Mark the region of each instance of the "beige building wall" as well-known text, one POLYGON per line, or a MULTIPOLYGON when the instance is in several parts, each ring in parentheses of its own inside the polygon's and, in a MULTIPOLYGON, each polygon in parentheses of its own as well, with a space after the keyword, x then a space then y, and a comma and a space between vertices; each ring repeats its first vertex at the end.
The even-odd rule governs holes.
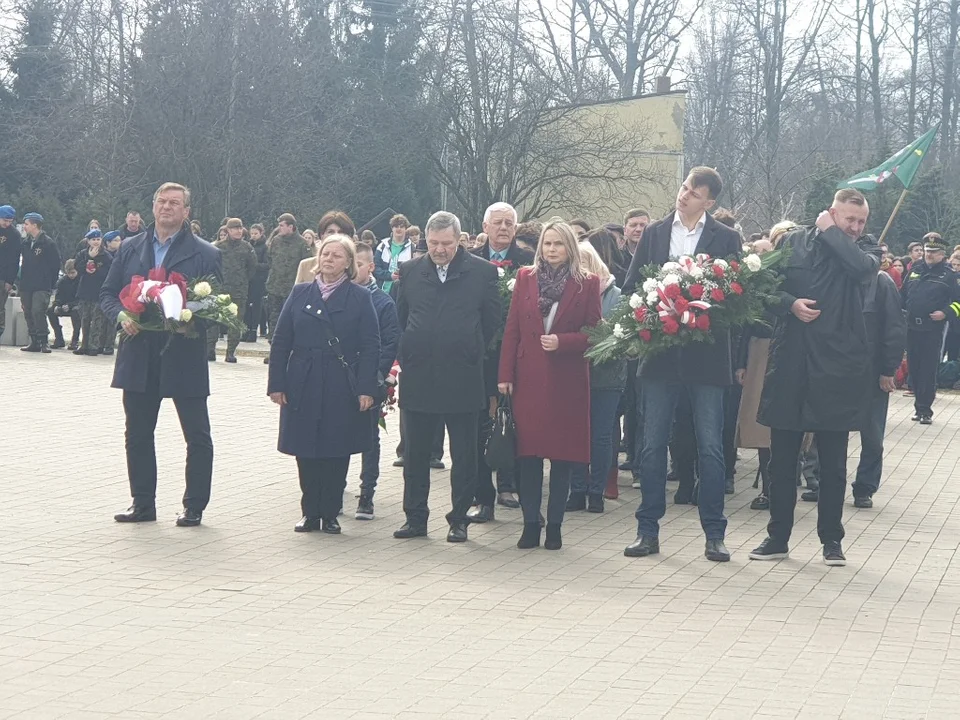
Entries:
MULTIPOLYGON (((574 193, 567 188, 563 194, 571 200, 562 206, 550 207, 536 214, 542 220, 557 214, 565 218, 582 217, 595 226, 607 222, 621 222, 626 211, 635 207, 645 208, 655 220, 673 210, 677 190, 683 178, 683 129, 686 97, 683 91, 575 107, 572 112, 565 110, 557 132, 589 134, 590 151, 583 154, 581 178, 574 193)), ((526 217, 521 206, 520 217, 526 217)))

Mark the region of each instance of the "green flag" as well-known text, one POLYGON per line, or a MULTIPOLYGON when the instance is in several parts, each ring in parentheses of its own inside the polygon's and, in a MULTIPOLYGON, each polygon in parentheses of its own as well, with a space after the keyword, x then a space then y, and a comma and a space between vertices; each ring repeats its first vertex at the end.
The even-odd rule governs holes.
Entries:
POLYGON ((837 189, 854 188, 863 191, 869 191, 877 188, 892 177, 897 177, 905 189, 909 188, 929 148, 936 136, 940 123, 939 123, 880 165, 841 182, 837 185, 837 189))

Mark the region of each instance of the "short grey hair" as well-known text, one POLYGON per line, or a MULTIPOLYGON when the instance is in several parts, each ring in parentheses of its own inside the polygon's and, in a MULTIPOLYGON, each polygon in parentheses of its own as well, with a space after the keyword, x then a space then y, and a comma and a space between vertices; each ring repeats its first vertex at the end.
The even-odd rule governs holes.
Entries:
POLYGON ((518 221, 518 214, 515 208, 507 202, 496 202, 488 207, 485 211, 483 218, 483 222, 485 223, 489 222, 491 214, 495 212, 506 211, 512 213, 515 225, 518 221))
POLYGON ((459 239, 461 232, 461 224, 459 218, 452 213, 444 211, 439 211, 432 214, 425 225, 424 234, 427 235, 433 232, 442 232, 448 228, 452 228, 455 236, 459 239))

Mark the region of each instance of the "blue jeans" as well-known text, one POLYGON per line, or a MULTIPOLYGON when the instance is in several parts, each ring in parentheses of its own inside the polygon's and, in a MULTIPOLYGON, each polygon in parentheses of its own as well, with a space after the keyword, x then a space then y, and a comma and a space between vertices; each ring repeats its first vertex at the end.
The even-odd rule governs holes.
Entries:
MULTIPOLYGON (((368 496, 372 499, 377 485, 380 473, 380 431, 379 422, 373 424, 372 443, 369 450, 361 454, 361 462, 360 484, 361 494, 368 496)), ((382 406, 378 405, 370 411, 379 420, 382 406)))
POLYGON ((699 510, 701 524, 707 540, 720 540, 724 539, 727 522, 724 513, 725 469, 722 438, 725 387, 718 386, 653 382, 644 382, 642 392, 644 411, 644 443, 639 465, 642 499, 636 514, 639 535, 659 537, 659 521, 666 512, 667 447, 675 409, 681 393, 688 394, 692 408, 700 471, 699 510))
POLYGON ((589 465, 577 464, 573 466, 571 482, 571 492, 602 496, 606 483, 606 479, 613 462, 614 434, 617 418, 617 409, 623 392, 617 389, 592 389, 590 398, 591 446, 591 461, 589 465), (588 466, 590 473, 589 481, 586 474, 588 466))
POLYGON ((883 446, 889 401, 889 394, 878 388, 874 388, 871 400, 869 417, 860 430, 861 450, 855 481, 852 486, 854 497, 872 495, 878 491, 882 472, 883 446))

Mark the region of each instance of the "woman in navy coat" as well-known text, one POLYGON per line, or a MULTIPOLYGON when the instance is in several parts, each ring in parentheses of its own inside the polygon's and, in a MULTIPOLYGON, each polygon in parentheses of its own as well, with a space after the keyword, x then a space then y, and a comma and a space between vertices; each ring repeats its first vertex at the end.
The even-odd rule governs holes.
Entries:
POLYGON ((377 371, 380 349, 378 320, 369 291, 352 283, 356 273, 355 245, 347 236, 337 234, 324 239, 318 251, 319 272, 314 281, 295 285, 285 303, 276 326, 269 361, 268 393, 272 401, 281 406, 278 450, 297 457, 303 517, 295 526, 297 533, 318 530, 333 534, 340 534, 338 519, 351 455, 369 450, 376 413, 371 411, 378 390, 377 371))

